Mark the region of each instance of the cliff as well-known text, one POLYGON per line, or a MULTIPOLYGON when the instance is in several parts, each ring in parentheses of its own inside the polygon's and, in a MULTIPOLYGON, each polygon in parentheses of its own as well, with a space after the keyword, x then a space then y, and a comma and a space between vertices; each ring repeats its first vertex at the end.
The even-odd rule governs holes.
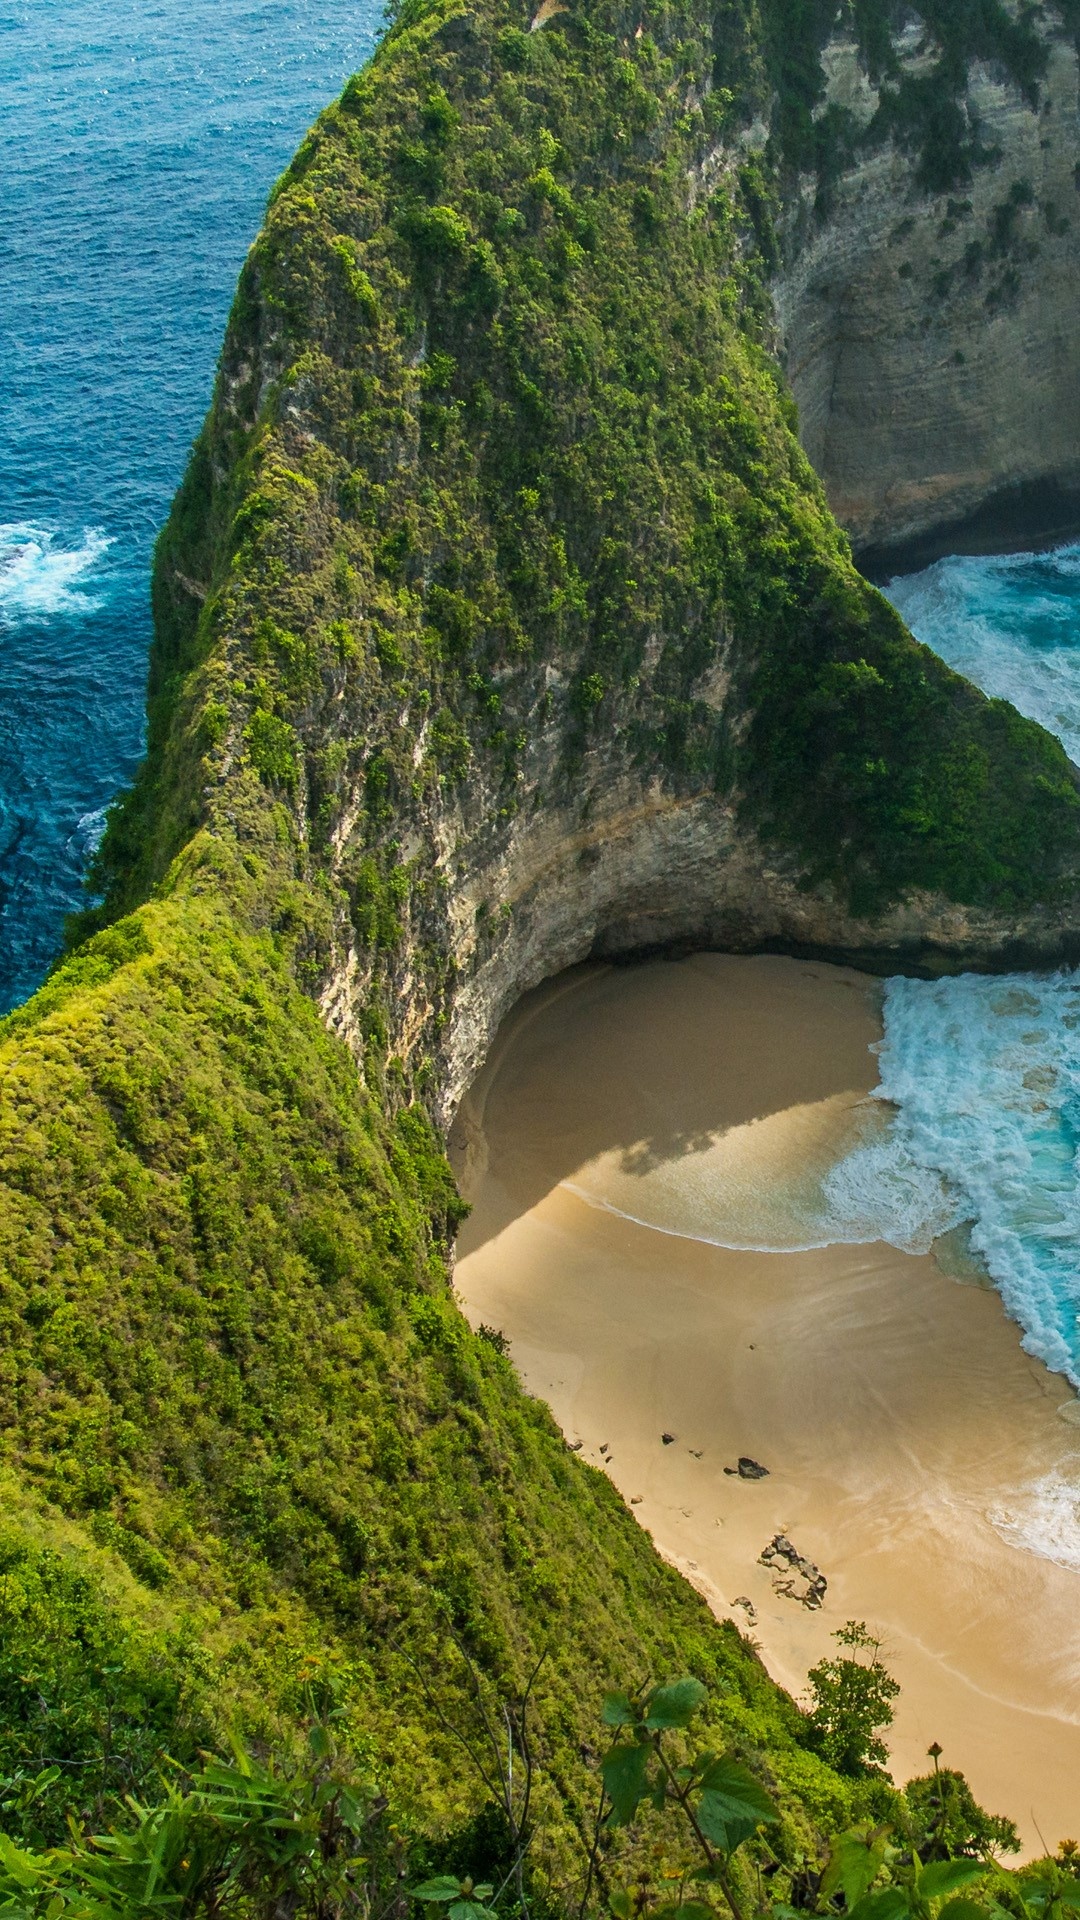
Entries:
POLYGON ((473 1712, 449 1629, 505 1693, 549 1650, 538 1694, 548 1885, 564 1886, 566 1837, 583 1815, 593 1703, 611 1679, 686 1666, 719 1685, 718 1722, 777 1781, 786 1811, 781 1857, 796 1860, 807 1819, 851 1817, 858 1797, 806 1751, 805 1725, 739 1641, 659 1561, 603 1477, 578 1464, 498 1352, 465 1328, 447 1286, 457 1202, 438 1134, 514 997, 572 959, 678 941, 794 944, 943 966, 1062 955, 1076 936, 1080 814, 1075 773, 1051 738, 949 673, 858 574, 802 448, 772 347, 773 189, 748 143, 763 52, 751 8, 725 10, 731 52, 704 5, 553 9, 529 23, 508 0, 408 2, 372 62, 321 119, 277 190, 238 290, 211 414, 157 554, 148 760, 113 818, 96 875, 107 894, 69 959, 2 1031, 3 1375, 0 1433, 18 1539, 83 1554, 144 1629, 187 1636, 199 1713, 286 1743, 317 1695, 404 1800, 419 1791, 445 1827, 471 1818, 481 1797, 439 1715, 473 1712))
POLYGON ((1068 11, 1045 7, 1032 16, 1032 43, 1022 59, 1014 45, 973 37, 957 58, 934 30, 934 14, 894 13, 885 51, 844 11, 809 57, 817 75, 812 111, 821 138, 810 166, 804 149, 786 184, 781 263, 773 283, 787 375, 799 407, 801 440, 858 552, 874 567, 909 556, 1068 537, 1080 528, 1080 401, 1072 375, 1075 314, 1080 293, 1076 151, 1080 97, 1075 23, 1068 11))

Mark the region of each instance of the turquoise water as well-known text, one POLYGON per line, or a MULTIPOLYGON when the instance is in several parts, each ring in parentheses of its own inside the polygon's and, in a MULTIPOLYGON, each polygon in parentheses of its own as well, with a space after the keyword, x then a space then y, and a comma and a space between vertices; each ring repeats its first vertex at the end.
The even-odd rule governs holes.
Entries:
POLYGON ((989 693, 1006 699, 1061 738, 1071 757, 1080 763, 1080 543, 1039 555, 1025 553, 983 558, 954 557, 891 583, 887 592, 914 632, 959 671, 989 693))
POLYGON ((64 915, 80 902, 82 871, 109 802, 135 770, 141 748, 149 619, 147 589, 151 549, 210 395, 215 360, 236 276, 272 185, 313 118, 370 52, 381 15, 377 0, 0 0, 0 96, 6 144, 0 187, 4 255, 0 400, 0 1011, 20 1001, 39 983, 59 946, 64 915))
MULTIPOLYGON (((1024 1348, 1080 1385, 1080 975, 1071 970, 1050 976, 963 977, 934 983, 897 979, 887 984, 879 1095, 896 1109, 886 1135, 854 1153, 833 1172, 831 1193, 838 1219, 866 1218, 892 1243, 922 1251, 945 1229, 967 1226, 971 1246, 1024 1331, 1024 1348)), ((1005 697, 1060 736, 1070 753, 1080 760, 1080 545, 1043 555, 945 559, 922 573, 891 582, 888 593, 920 638, 989 693, 1005 697)))

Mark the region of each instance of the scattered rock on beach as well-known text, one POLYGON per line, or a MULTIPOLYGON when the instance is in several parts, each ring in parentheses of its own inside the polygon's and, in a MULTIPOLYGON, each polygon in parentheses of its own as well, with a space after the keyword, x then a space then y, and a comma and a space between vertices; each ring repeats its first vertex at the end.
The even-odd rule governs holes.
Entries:
POLYGON ((756 1625, 757 1617, 756 1608, 752 1600, 747 1595, 739 1595, 732 1602, 732 1606, 742 1609, 746 1615, 748 1625, 756 1625))
POLYGON ((728 1466, 724 1468, 725 1474, 731 1477, 739 1477, 746 1480, 758 1480, 768 1476, 770 1470, 749 1456, 740 1456, 735 1467, 728 1466))
POLYGON ((786 1534, 777 1533, 760 1555, 760 1562, 774 1571, 773 1587, 777 1594, 793 1598, 810 1610, 821 1609, 828 1582, 815 1563, 800 1553, 786 1534))
POLYGON ((662 1443, 666 1446, 673 1444, 675 1440, 676 1436, 670 1432, 664 1431, 661 1436, 662 1443))

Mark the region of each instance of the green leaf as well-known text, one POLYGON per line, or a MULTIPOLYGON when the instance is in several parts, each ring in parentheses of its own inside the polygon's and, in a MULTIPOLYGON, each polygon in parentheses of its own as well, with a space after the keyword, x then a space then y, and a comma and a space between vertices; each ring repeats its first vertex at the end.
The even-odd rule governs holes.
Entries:
POLYGON ((632 1900, 629 1892, 624 1889, 615 1889, 609 1896, 609 1908, 616 1920, 631 1920, 632 1908, 632 1900))
POLYGON ((905 1920, 911 1911, 906 1891, 898 1887, 887 1887, 863 1897, 851 1910, 846 1920, 905 1920))
POLYGON ((1072 1879, 1063 1879, 1058 1890, 1058 1895, 1062 1905, 1073 1910, 1080 1910, 1080 1881, 1072 1879))
POLYGON ((752 1774, 736 1762, 721 1757, 710 1762, 701 1780, 701 1794, 695 1810, 698 1823, 707 1839, 724 1852, 733 1852, 761 1823, 777 1821, 778 1813, 772 1800, 752 1774))
POLYGON ((823 1901, 829 1901, 838 1889, 842 1889, 848 1909, 852 1908, 869 1890, 883 1862, 890 1829, 886 1825, 849 1830, 833 1841, 828 1862, 821 1881, 820 1894, 823 1901))
POLYGON ((448 1908, 448 1920, 497 1920, 493 1910, 472 1900, 460 1900, 448 1908))
POLYGON ((918 1892, 925 1898, 936 1899, 953 1893, 975 1880, 983 1877, 987 1870, 982 1862, 963 1858, 932 1863, 919 1871, 917 1879, 918 1892))
POLYGON ((628 1697, 624 1693, 612 1692, 605 1695, 602 1710, 602 1721, 609 1726, 615 1728, 634 1724, 637 1718, 637 1714, 628 1697))
POLYGON ((17 1884, 25 1888, 39 1887, 45 1878, 39 1858, 18 1848, 7 1836, 0 1834, 0 1861, 17 1884))
POLYGON ((691 1900, 675 1903, 669 1903, 656 1910, 652 1920, 717 1920, 716 1910, 704 1902, 691 1900))
POLYGON ((673 1683, 657 1687, 646 1698, 645 1724, 651 1731, 686 1727, 695 1712, 707 1699, 707 1690, 700 1681, 689 1677, 673 1683))
POLYGON ((331 1751, 331 1740, 328 1732, 324 1725, 317 1723, 310 1728, 308 1736, 309 1745, 313 1756, 316 1760, 322 1760, 328 1757, 331 1751))
POLYGON ((648 1788, 647 1775, 651 1749, 646 1745, 635 1743, 613 1747, 604 1760, 601 1769, 605 1789, 612 1802, 612 1811, 608 1820, 608 1826, 624 1825, 632 1820, 648 1788))
POLYGON ((959 1895, 948 1900, 940 1910, 938 1920, 989 1920, 987 1909, 979 1902, 967 1895, 959 1895))
POLYGON ((457 1901, 461 1899, 463 1891, 461 1882, 457 1878, 443 1875, 433 1878, 412 1890, 413 1897, 423 1901, 434 1902, 442 1902, 457 1901))

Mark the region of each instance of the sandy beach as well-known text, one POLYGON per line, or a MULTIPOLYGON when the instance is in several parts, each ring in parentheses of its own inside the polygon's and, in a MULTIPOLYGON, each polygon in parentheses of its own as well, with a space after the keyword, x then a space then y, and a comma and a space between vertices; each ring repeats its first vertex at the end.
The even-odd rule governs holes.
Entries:
POLYGON ((706 955, 630 968, 582 967, 534 993, 512 1013, 454 1128, 451 1155, 473 1212, 460 1234, 456 1285, 469 1319, 501 1327, 528 1387, 546 1400, 583 1457, 609 1474, 664 1554, 688 1574, 717 1612, 748 1626, 743 1596, 757 1613, 750 1631, 772 1673, 797 1696, 835 1628, 851 1617, 867 1621, 902 1688, 890 1744, 895 1779, 925 1771, 934 1739, 991 1811, 1010 1814, 1032 1853, 1080 1831, 1080 1433, 1070 1387, 1027 1356, 994 1291, 880 1242, 807 1249, 828 1167, 882 1122, 872 1046, 880 1036, 878 984, 846 969, 782 959, 706 955), (777 1591, 758 1555, 779 1530, 828 1577, 824 1607, 815 1614, 777 1591), (768 1478, 748 1482, 724 1473, 743 1454, 768 1466, 768 1478))

